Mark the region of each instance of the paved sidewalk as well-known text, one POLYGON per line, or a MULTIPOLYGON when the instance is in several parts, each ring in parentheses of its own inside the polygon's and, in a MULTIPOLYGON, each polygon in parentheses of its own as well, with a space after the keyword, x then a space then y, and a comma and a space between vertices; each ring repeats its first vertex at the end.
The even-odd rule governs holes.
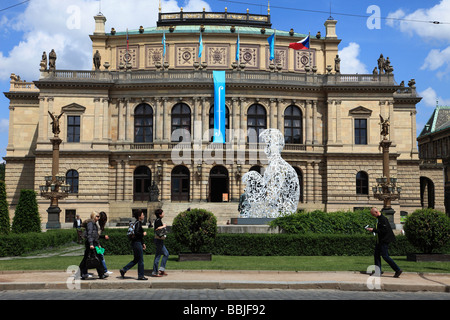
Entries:
POLYGON ((450 293, 450 274, 424 273, 403 273, 400 278, 393 278, 393 273, 386 272, 380 278, 356 272, 285 272, 263 271, 236 271, 204 270, 197 271, 189 270, 166 270, 170 275, 158 278, 150 277, 150 270, 146 270, 147 281, 137 281, 137 269, 128 270, 124 280, 120 276, 119 270, 112 270, 113 274, 103 280, 98 279, 96 272, 89 280, 74 280, 74 271, 70 269, 66 271, 6 271, 0 272, 0 290, 31 290, 54 289, 186 289, 326 289, 350 291, 369 291, 373 290, 418 292, 416 291, 446 292, 450 293))

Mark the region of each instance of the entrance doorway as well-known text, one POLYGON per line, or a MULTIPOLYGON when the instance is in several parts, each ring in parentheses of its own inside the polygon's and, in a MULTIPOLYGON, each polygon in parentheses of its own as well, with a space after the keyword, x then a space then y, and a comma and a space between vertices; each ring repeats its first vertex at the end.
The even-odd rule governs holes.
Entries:
POLYGON ((190 185, 190 173, 188 169, 184 166, 180 165, 175 167, 172 171, 171 178, 171 201, 189 201, 190 185))
POLYGON ((209 177, 209 202, 221 202, 229 200, 229 180, 228 171, 225 167, 221 166, 216 166, 211 169, 209 177), (225 199, 223 198, 225 194, 225 199))

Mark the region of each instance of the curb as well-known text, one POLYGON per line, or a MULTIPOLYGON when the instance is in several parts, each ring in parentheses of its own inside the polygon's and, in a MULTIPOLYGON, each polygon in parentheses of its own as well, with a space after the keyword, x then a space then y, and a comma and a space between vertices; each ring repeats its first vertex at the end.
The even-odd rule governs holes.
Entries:
POLYGON ((450 286, 446 285, 395 284, 383 284, 378 288, 370 290, 366 284, 351 282, 323 281, 288 282, 280 281, 281 282, 239 281, 166 281, 162 282, 142 281, 125 281, 107 282, 107 280, 82 280, 78 283, 56 282, 30 282, 0 283, 0 291, 15 290, 84 290, 88 289, 105 290, 120 290, 153 289, 213 289, 218 290, 233 289, 237 290, 241 289, 252 290, 266 289, 315 290, 365 291, 380 291, 393 292, 397 291, 406 292, 433 292, 450 293, 450 286))

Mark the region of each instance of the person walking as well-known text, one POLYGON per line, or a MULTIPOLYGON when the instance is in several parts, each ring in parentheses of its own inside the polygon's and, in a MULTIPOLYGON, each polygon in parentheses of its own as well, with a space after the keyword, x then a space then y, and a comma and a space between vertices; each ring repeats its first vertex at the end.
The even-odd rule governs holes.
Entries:
POLYGON ((386 261, 395 272, 394 277, 398 278, 401 274, 403 272, 389 255, 388 251, 388 247, 391 242, 395 241, 395 236, 391 228, 388 220, 377 208, 373 207, 370 212, 372 216, 377 217, 377 223, 375 228, 367 228, 365 229, 376 234, 376 243, 374 253, 374 262, 376 267, 379 268, 375 272, 376 275, 380 276, 382 272, 381 269, 381 256, 386 261))
POLYGON ((73 224, 73 228, 75 228, 77 232, 77 243, 81 244, 82 242, 82 220, 81 220, 79 215, 76 215, 76 219, 75 217, 73 224))
POLYGON ((162 221, 163 216, 164 218, 164 213, 162 209, 155 210, 156 219, 154 223, 154 230, 155 234, 154 241, 156 248, 155 258, 153 266, 152 277, 159 277, 169 275, 165 271, 167 261, 169 256, 169 252, 165 246, 164 242, 167 233, 166 229, 166 225, 162 221), (161 258, 161 254, 162 256, 161 264, 158 271, 158 266, 161 258))
MULTIPOLYGON (((91 215, 91 219, 85 221, 86 228, 86 232, 85 251, 83 259, 80 264, 79 267, 81 274, 81 279, 85 280, 89 277, 87 265, 86 263, 88 258, 91 254, 96 254, 98 257, 95 247, 100 247, 99 238, 99 229, 97 223, 100 218, 100 214, 94 211, 91 215)), ((101 264, 101 260, 99 257, 99 263, 97 267, 96 267, 99 279, 104 279, 109 275, 105 275, 103 265, 101 264)))
MULTIPOLYGON (((98 221, 99 231, 99 237, 104 239, 109 240, 109 236, 107 235, 102 235, 103 230, 104 232, 105 225, 107 221, 107 216, 105 212, 103 211, 102 211, 99 213, 100 217, 98 221)), ((104 256, 104 253, 97 254, 101 260, 104 270, 104 273, 108 275, 112 274, 113 273, 112 271, 108 271, 106 263, 104 256)), ((102 251, 104 252, 104 248, 102 251)))
POLYGON ((125 273, 135 265, 138 264, 138 280, 149 280, 144 275, 144 265, 143 250, 146 250, 146 246, 144 242, 143 237, 147 235, 147 233, 143 231, 143 227, 142 227, 145 216, 142 210, 137 210, 133 215, 136 220, 134 228, 134 235, 132 239, 131 238, 131 243, 133 250, 134 255, 134 259, 131 261, 124 267, 120 269, 120 273, 123 279, 125 274, 125 273))

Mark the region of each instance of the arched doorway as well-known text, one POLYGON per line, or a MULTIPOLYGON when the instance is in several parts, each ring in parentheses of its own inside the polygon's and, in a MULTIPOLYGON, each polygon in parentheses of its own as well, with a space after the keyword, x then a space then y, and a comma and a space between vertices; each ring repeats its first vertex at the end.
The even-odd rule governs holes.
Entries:
POLYGON ((171 201, 189 201, 190 187, 190 173, 188 169, 184 166, 180 165, 175 167, 172 171, 171 176, 171 201))
POLYGON ((435 191, 434 184, 431 179, 430 179, 426 177, 420 177, 420 188, 421 204, 422 208, 433 208, 434 210, 435 204, 435 191))
POLYGON ((223 194, 226 194, 228 199, 229 193, 229 179, 228 170, 224 167, 219 165, 212 168, 210 172, 209 179, 209 202, 223 202, 223 194))

